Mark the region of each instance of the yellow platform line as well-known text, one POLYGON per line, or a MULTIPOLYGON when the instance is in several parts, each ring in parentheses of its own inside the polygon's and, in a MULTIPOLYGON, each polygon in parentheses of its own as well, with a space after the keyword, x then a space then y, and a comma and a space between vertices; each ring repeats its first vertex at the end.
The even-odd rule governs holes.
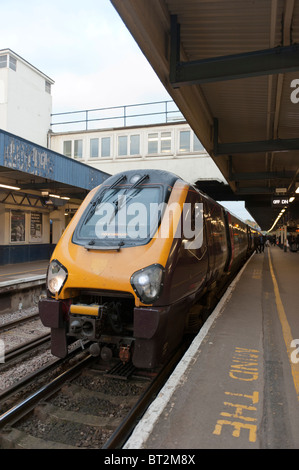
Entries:
POLYGON ((276 303, 278 314, 282 329, 284 341, 285 343, 289 360, 294 384, 298 400, 299 400, 299 363, 292 362, 291 357, 293 350, 291 346, 293 339, 288 321, 285 312, 280 295, 277 281, 274 272, 273 268, 270 254, 270 250, 268 248, 270 271, 273 283, 276 303))

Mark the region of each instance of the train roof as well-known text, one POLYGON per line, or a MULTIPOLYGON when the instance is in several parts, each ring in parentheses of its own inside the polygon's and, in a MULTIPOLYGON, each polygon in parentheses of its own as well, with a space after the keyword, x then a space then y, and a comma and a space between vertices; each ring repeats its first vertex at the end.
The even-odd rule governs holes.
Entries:
POLYGON ((116 174, 106 179, 104 183, 103 182, 104 187, 109 187, 115 184, 119 180, 126 178, 125 181, 126 183, 130 184, 137 182, 147 175, 147 179, 152 183, 167 185, 173 186, 176 181, 181 179, 178 175, 164 170, 154 169, 145 169, 143 170, 127 170, 116 174))

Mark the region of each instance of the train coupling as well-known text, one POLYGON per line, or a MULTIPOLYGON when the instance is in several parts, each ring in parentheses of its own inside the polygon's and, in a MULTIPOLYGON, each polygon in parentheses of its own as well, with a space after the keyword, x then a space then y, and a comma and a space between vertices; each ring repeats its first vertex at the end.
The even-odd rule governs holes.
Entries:
POLYGON ((80 339, 98 340, 104 327, 105 320, 107 315, 107 311, 105 306, 99 305, 91 305, 73 304, 70 306, 69 321, 69 327, 68 336, 74 336, 80 339))

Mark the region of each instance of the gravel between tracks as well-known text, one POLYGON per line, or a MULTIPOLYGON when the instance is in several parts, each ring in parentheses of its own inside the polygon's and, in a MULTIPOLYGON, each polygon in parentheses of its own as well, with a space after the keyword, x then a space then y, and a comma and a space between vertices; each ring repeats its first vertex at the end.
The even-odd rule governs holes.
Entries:
MULTIPOLYGON (((47 350, 36 356, 30 357, 18 364, 3 367, 0 373, 0 391, 5 389, 13 385, 21 379, 47 364, 55 359, 49 350, 47 350)), ((50 332, 50 329, 43 326, 38 318, 37 320, 33 320, 18 327, 1 333, 0 338, 4 342, 5 352, 7 352, 16 347, 40 335, 50 332)), ((0 314, 0 324, 3 324, 22 318, 22 319, 38 313, 37 306, 11 313, 0 314)))

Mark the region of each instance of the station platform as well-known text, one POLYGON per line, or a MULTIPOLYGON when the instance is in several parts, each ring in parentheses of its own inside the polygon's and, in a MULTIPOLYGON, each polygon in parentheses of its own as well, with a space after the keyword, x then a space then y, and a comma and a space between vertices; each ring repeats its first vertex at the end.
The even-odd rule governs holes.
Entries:
POLYGON ((12 264, 0 266, 0 289, 7 286, 40 279, 45 279, 49 260, 42 260, 44 261, 39 261, 24 263, 12 264))
POLYGON ((126 443, 123 449, 290 449, 299 447, 299 309, 299 253, 286 252, 275 246, 251 257, 235 279, 191 345, 184 357, 145 414, 126 443))

